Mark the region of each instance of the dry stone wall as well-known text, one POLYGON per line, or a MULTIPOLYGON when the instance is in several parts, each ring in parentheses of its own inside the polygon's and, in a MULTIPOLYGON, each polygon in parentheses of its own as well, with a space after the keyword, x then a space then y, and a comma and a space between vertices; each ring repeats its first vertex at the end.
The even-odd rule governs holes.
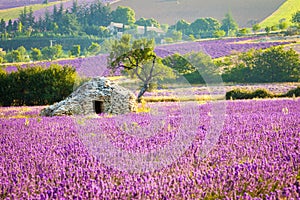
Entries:
POLYGON ((103 77, 97 77, 85 83, 76 90, 64 100, 60 102, 54 104, 42 110, 40 114, 43 116, 50 116, 73 115, 85 115, 99 113, 122 114, 131 112, 135 112, 137 108, 136 99, 135 95, 131 91, 124 88, 114 83, 103 77))

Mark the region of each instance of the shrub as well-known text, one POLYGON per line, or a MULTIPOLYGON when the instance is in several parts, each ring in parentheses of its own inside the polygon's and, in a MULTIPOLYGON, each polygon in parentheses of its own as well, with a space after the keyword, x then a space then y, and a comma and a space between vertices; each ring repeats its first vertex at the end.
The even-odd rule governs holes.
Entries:
POLYGON ((251 94, 248 90, 237 88, 238 89, 234 89, 230 91, 226 92, 226 98, 227 100, 231 99, 235 100, 233 99, 249 99, 251 98, 251 94))
POLYGON ((297 88, 289 90, 286 94, 282 95, 285 97, 295 97, 293 96, 298 97, 300 97, 300 86, 297 87, 297 88))
POLYGON ((226 92, 226 98, 227 100, 232 99, 245 99, 262 98, 273 98, 275 95, 271 92, 265 89, 258 89, 254 91, 251 91, 244 89, 237 88, 230 91, 226 92))
POLYGON ((265 89, 259 89, 255 90, 255 91, 251 93, 253 99, 254 98, 270 98, 274 97, 274 94, 271 92, 265 89))
POLYGON ((73 91, 74 84, 79 78, 74 68, 70 66, 62 66, 57 64, 53 64, 48 68, 44 68, 40 66, 29 66, 25 68, 18 68, 18 71, 10 73, 0 73, 0 105, 4 106, 43 105, 48 104, 52 104, 65 98, 73 91))

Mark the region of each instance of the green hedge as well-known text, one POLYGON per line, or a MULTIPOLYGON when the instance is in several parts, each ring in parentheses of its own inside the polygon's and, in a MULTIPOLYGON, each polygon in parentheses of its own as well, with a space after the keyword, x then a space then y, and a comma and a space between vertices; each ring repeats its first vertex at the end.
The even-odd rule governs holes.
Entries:
POLYGON ((34 48, 43 49, 41 48, 50 46, 50 42, 52 39, 52 44, 54 45, 58 44, 62 45, 63 49, 63 50, 67 51, 72 50, 73 46, 76 45, 80 45, 82 50, 83 49, 87 49, 92 43, 92 42, 99 43, 103 42, 103 39, 92 39, 88 37, 31 37, 27 38, 16 38, 12 40, 3 40, 1 41, 1 45, 0 47, 4 49, 6 51, 16 49, 22 44, 27 50, 31 50, 29 49, 34 48))
POLYGON ((35 105, 43 105, 52 104, 61 100, 67 97, 73 90, 74 84, 79 78, 74 68, 70 66, 62 66, 57 64, 53 64, 48 68, 44 68, 41 66, 37 66, 22 68, 18 68, 17 72, 7 73, 2 70, 0 73, 0 106, 21 106, 26 105, 30 106, 35 105))
POLYGON ((227 100, 232 99, 232 100, 239 99, 247 99, 260 98, 264 98, 283 97, 299 97, 300 95, 300 87, 298 86, 297 88, 289 90, 287 93, 277 95, 265 89, 258 89, 254 91, 249 91, 251 90, 237 88, 230 91, 226 92, 226 98, 227 100))

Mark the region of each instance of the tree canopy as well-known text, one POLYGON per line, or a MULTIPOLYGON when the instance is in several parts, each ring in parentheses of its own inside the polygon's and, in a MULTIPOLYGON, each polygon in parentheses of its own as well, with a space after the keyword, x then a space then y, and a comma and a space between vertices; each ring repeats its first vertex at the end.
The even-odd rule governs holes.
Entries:
POLYGON ((143 95, 147 90, 149 88, 149 84, 153 82, 158 80, 162 80, 166 78, 172 78, 176 76, 171 69, 164 65, 159 57, 155 54, 154 49, 154 40, 148 40, 144 38, 132 41, 131 43, 131 35, 123 35, 120 40, 116 40, 112 46, 112 51, 108 58, 108 65, 110 69, 115 70, 122 67, 123 72, 128 75, 132 78, 136 78, 142 81, 143 85, 138 95, 138 100, 140 100, 143 95))
POLYGON ((118 5, 117 9, 112 12, 112 18, 113 22, 121 23, 127 25, 134 24, 135 22, 135 14, 134 10, 129 7, 119 6, 118 5))
POLYGON ((231 13, 230 12, 226 14, 224 20, 223 18, 222 23, 221 30, 223 30, 228 34, 226 35, 234 34, 238 29, 238 25, 236 21, 234 19, 231 13))

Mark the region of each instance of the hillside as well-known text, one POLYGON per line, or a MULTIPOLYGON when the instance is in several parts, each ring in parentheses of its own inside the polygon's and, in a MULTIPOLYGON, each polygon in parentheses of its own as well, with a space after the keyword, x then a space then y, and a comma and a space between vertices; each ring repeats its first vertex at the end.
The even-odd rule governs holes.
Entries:
POLYGON ((300 4, 299 0, 288 0, 281 5, 275 12, 260 23, 261 27, 265 27, 268 26, 270 27, 274 25, 277 25, 281 19, 286 19, 286 23, 287 21, 290 25, 293 14, 300 10, 300 4))
POLYGON ((245 1, 237 0, 209 0, 211 1, 203 0, 149 0, 145 1, 135 0, 122 0, 112 5, 113 10, 120 5, 125 6, 129 6, 135 10, 137 19, 141 17, 151 18, 151 17, 156 19, 161 23, 173 24, 180 19, 184 19, 191 22, 198 18, 203 17, 213 17, 217 19, 221 20, 228 11, 231 11, 235 19, 238 23, 240 27, 250 27, 255 22, 260 22, 280 7, 286 0, 249 0, 245 1))
MULTIPOLYGON (((32 5, 35 4, 42 4, 44 0, 0 0, 0 10, 6 9, 19 7, 32 5)), ((60 0, 48 0, 49 4, 51 2, 59 1, 60 0)))
MULTIPOLYGON (((277 10, 286 0, 263 0, 263 4, 261 0, 249 0, 245 1, 235 0, 225 0, 221 1, 217 0, 212 0, 208 1, 204 0, 149 0, 145 1, 133 0, 121 0, 111 4, 112 9, 115 9, 118 5, 128 6, 134 9, 136 14, 136 18, 139 19, 140 17, 153 18, 157 19, 161 23, 173 24, 180 19, 184 19, 191 22, 200 17, 213 17, 219 20, 223 18, 226 13, 230 11, 240 27, 251 27, 253 23, 260 22, 277 10)), ((24 9, 18 6, 29 6, 35 4, 41 5, 42 0, 19 0, 15 1, 5 0, 0 0, 0 18, 4 18, 6 19, 11 18, 13 19, 17 17, 22 9, 24 9), (20 8, 13 8, 18 7, 20 8), (12 8, 14 9, 7 9, 12 8)), ((46 8, 37 7, 34 15, 37 18, 44 15, 46 8)), ((72 0, 65 0, 63 3, 65 8, 72 7, 72 0)), ((80 4, 92 2, 95 0, 77 0, 79 5, 80 4)), ((51 12, 53 7, 52 5, 46 9, 51 12)), ((102 0, 102 2, 107 3, 113 0, 102 0)), ((61 1, 49 0, 49 2, 55 2, 59 3, 61 1)), ((289 0, 288 2, 294 1, 295 2, 300 0, 289 0)))

